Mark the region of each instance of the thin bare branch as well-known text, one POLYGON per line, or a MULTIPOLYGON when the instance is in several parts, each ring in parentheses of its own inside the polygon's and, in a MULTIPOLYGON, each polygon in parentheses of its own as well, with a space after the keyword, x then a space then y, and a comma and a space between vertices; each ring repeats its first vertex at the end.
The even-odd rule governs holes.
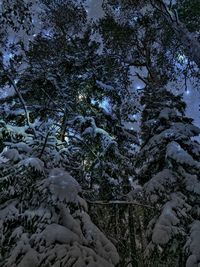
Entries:
POLYGON ((108 201, 108 202, 101 200, 103 201, 93 201, 87 200, 88 203, 98 205, 132 205, 144 207, 151 209, 155 209, 155 207, 148 205, 135 202, 123 201, 118 200, 108 201))

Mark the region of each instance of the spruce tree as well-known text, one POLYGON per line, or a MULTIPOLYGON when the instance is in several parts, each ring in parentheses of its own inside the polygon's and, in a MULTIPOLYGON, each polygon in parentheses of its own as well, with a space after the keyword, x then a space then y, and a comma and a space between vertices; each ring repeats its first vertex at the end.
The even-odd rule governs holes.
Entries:
MULTIPOLYGON (((0 180, 0 212, 1 254, 0 265, 9 267, 14 266, 34 267, 43 266, 105 266, 116 266, 119 260, 117 252, 114 246, 96 226, 92 222, 87 212, 87 204, 81 196, 82 190, 76 179, 71 176, 71 171, 73 163, 68 163, 71 159, 70 151, 70 147, 63 146, 52 134, 47 135, 46 140, 35 140, 33 136, 27 133, 23 126, 17 128, 1 123, 1 137, 6 145, 0 155, 0 167, 1 171, 0 180)), ((43 127, 42 132, 43 135, 45 130, 43 127)))
POLYGON ((147 200, 155 206, 155 214, 148 224, 147 228, 148 242, 146 249, 146 255, 150 256, 146 262, 151 266, 159 266, 163 264, 166 266, 196 266, 199 262, 199 238, 198 233, 200 229, 199 224, 200 179, 199 175, 200 163, 200 144, 194 137, 200 135, 200 129, 192 124, 192 119, 185 117, 185 105, 180 96, 176 96, 165 88, 152 84, 146 87, 142 101, 145 106, 142 115, 142 137, 143 143, 137 159, 139 169, 138 172, 139 181, 143 186, 144 195, 147 200))
MULTIPOLYGON (((42 30, 29 44, 29 50, 25 51, 26 67, 22 73, 16 69, 13 76, 16 87, 19 91, 26 106, 30 124, 25 125, 26 117, 23 112, 21 121, 19 121, 18 112, 21 102, 15 102, 10 113, 14 114, 13 118, 2 112, 7 124, 3 124, 3 132, 16 132, 16 137, 8 136, 2 140, 2 171, 1 183, 2 193, 2 208, 7 217, 1 216, 3 223, 8 225, 9 231, 3 224, 2 234, 6 239, 1 241, 4 246, 2 253, 2 264, 8 266, 14 264, 25 265, 32 261, 34 265, 62 264, 67 267, 76 262, 81 266, 115 266, 118 261, 118 256, 114 247, 92 223, 87 225, 95 236, 88 237, 86 228, 82 228, 85 224, 80 217, 85 214, 87 218, 87 224, 90 220, 86 210, 86 203, 77 195, 82 193, 90 205, 90 212, 96 224, 102 228, 103 222, 101 217, 94 218, 99 211, 106 219, 105 232, 111 231, 110 237, 115 240, 115 230, 119 232, 118 219, 113 228, 114 216, 120 212, 119 207, 109 209, 103 208, 97 210, 95 200, 105 201, 122 199, 124 194, 130 190, 129 178, 132 174, 132 158, 128 158, 126 154, 133 153, 131 145, 137 140, 134 130, 124 128, 124 122, 135 107, 131 105, 134 101, 126 90, 126 85, 122 86, 123 82, 129 78, 123 65, 114 57, 106 54, 98 55, 99 43, 91 41, 92 35, 90 27, 85 24, 86 14, 82 6, 77 5, 71 1, 43 1, 46 13, 43 20, 45 26, 42 30), (76 238, 71 240, 59 238, 47 244, 40 250, 40 244, 46 241, 44 235, 49 235, 49 230, 56 235, 68 231, 68 225, 62 225, 65 212, 69 221, 72 215, 71 224, 79 224, 78 237, 86 234, 89 242, 84 249, 82 242, 76 238), (15 213, 11 219, 13 227, 10 223, 10 217, 6 215, 9 208, 8 198, 12 199, 13 195, 21 206, 20 219, 15 213), (57 256, 52 255, 56 249, 57 244, 64 242, 66 246, 61 259, 57 256), (107 246, 107 241, 112 251, 111 254, 104 255, 101 245, 100 236, 104 239, 103 243, 107 246), (66 178, 75 183, 64 187, 56 184, 56 180, 62 183, 68 183, 66 178), (18 237, 11 237, 16 228, 21 231, 18 237), (96 245, 102 251, 102 257, 93 249, 96 245), (80 254, 74 242, 81 246, 84 255, 80 254), (52 216, 43 220, 43 215, 50 212, 52 216), (50 34, 46 35, 45 27, 50 28, 50 34), (34 130, 35 136, 31 135, 30 126, 34 130), (104 105, 105 100, 109 105, 108 110, 104 105), (39 214, 41 204, 44 213, 39 214), (16 181, 12 180, 12 175, 16 175, 16 181), (12 163, 15 170, 8 168, 12 163), (50 185, 48 178, 54 180, 50 185), (83 190, 78 186, 78 182, 82 185, 83 190), (61 215, 61 209, 67 210, 61 215), (18 229, 18 224, 22 224, 22 228, 18 229), (27 251, 22 250, 27 244, 27 251), (64 16, 60 22, 60 15, 64 16), (29 244, 32 249, 29 253, 29 244), (74 190, 74 184, 78 191, 74 190)), ((125 229, 116 235, 121 239, 125 229)), ((126 244, 127 231, 123 240, 123 246, 126 244)), ((18 209, 12 202, 11 208, 18 209)), ((123 253, 127 250, 123 247, 123 253)))

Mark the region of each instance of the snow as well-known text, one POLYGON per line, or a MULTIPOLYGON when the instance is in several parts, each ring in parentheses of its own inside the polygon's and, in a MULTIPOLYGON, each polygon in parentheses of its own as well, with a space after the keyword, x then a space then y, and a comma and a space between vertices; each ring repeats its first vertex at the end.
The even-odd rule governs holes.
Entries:
POLYGON ((22 226, 20 226, 16 228, 15 229, 12 234, 10 238, 11 239, 15 238, 14 239, 16 238, 17 240, 20 236, 21 238, 22 233, 23 235, 23 230, 24 230, 22 226))
MULTIPOLYGON (((16 266, 17 258, 23 254, 27 254, 28 251, 32 249, 31 248, 29 242, 28 234, 24 233, 23 233, 20 239, 17 244, 12 251, 12 254, 8 259, 5 264, 5 267, 16 266)), ((28 259, 25 260, 26 263, 28 259)), ((31 256, 32 260, 34 259, 31 256)), ((32 256, 31 254, 28 255, 32 256)), ((21 265, 24 267, 26 266, 21 265)), ((23 260, 22 263, 23 265, 23 260)), ((25 257, 27 258, 27 256, 25 257)))
POLYGON ((81 267, 85 266, 97 267, 101 266, 110 267, 114 267, 118 262, 119 258, 115 248, 108 239, 105 238, 103 234, 98 229, 91 221, 89 216, 86 213, 78 211, 72 215, 66 205, 60 204, 60 217, 62 225, 57 223, 53 223, 46 226, 43 231, 32 236, 32 244, 37 244, 37 247, 40 247, 40 254, 29 248, 23 259, 23 262, 27 262, 33 258, 33 262, 39 259, 45 264, 53 261, 55 265, 53 266, 60 266, 61 262, 65 266, 81 267), (93 247, 93 250, 89 247, 93 247))
POLYGON ((187 260, 186 265, 186 267, 195 267, 200 265, 200 221, 198 220, 197 220, 193 222, 190 228, 190 235, 186 244, 185 247, 188 251, 190 255, 187 260))
POLYGON ((116 265, 117 264, 119 260, 119 256, 114 246, 104 235, 91 221, 88 214, 84 213, 83 213, 81 217, 82 217, 83 229, 85 236, 88 241, 93 243, 94 246, 96 251, 98 251, 98 254, 105 259, 109 261, 114 265, 116 265))
POLYGON ((62 205, 61 205, 60 209, 60 213, 61 221, 62 225, 64 226, 76 234, 82 240, 84 240, 84 235, 83 237, 82 231, 80 225, 77 220, 76 221, 70 213, 70 211, 66 206, 62 205))
POLYGON ((21 158, 20 154, 19 154, 18 150, 14 149, 11 149, 7 147, 5 147, 2 152, 1 151, 0 157, 5 158, 11 161, 16 162, 20 160, 21 158))
POLYGON ((83 131, 82 134, 83 138, 85 136, 90 136, 94 138, 99 136, 101 140, 101 143, 102 153, 105 153, 112 145, 116 145, 116 142, 114 138, 108 132, 101 128, 97 127, 95 120, 93 117, 89 117, 77 116, 74 120, 74 122, 77 122, 84 126, 84 125, 89 124, 83 131))
POLYGON ((6 218, 10 218, 14 217, 13 218, 19 214, 19 212, 17 208, 16 207, 17 201, 14 201, 10 203, 8 202, 9 203, 5 203, 5 206, 7 207, 3 208, 1 207, 0 213, 1 223, 3 223, 3 220, 6 218))
POLYGON ((5 157, 0 154, 0 164, 3 164, 9 161, 9 159, 5 157))
POLYGON ((0 227, 1 241, 8 237, 14 246, 9 251, 9 256, 4 263, 5 267, 17 266, 26 267, 51 266, 96 267, 102 266, 107 267, 115 267, 119 260, 119 257, 116 248, 92 222, 89 216, 86 212, 87 208, 87 202, 78 195, 81 191, 81 187, 78 183, 65 169, 55 168, 50 171, 49 177, 37 182, 32 189, 36 188, 34 194, 30 194, 32 200, 25 206, 16 201, 10 200, 0 207, 0 216, 1 220, 0 227), (20 220, 21 225, 15 228, 10 232, 5 232, 5 222, 10 221, 14 222, 20 220), (56 195, 57 200, 52 204, 47 195, 56 195), (35 206, 37 198, 41 196, 41 192, 44 197, 43 201, 38 203, 39 206, 35 206), (50 189, 45 191, 46 187, 50 189), (6 235, 2 234, 4 231, 6 235))
POLYGON ((44 170, 44 162, 39 159, 39 158, 30 157, 25 159, 21 161, 20 160, 20 165, 23 166, 30 167, 34 169, 34 170, 40 172, 41 174, 44 170))
POLYGON ((193 159, 193 157, 189 154, 182 148, 181 147, 177 142, 173 141, 167 145, 166 157, 173 159, 178 162, 178 163, 187 165, 195 168, 200 169, 200 163, 193 159))
POLYGON ((25 255, 21 261, 17 266, 20 267, 38 267, 39 265, 39 258, 38 254, 34 249, 30 249, 25 255))
POLYGON ((162 110, 161 111, 158 117, 159 119, 163 119, 168 120, 172 117, 175 117, 176 115, 176 113, 173 109, 169 108, 165 107, 167 108, 165 108, 162 110))
MULTIPOLYGON (((166 143, 166 140, 176 140, 178 143, 179 139, 181 141, 187 141, 188 138, 195 136, 200 134, 200 129, 197 127, 190 124, 181 123, 179 122, 175 122, 177 123, 173 123, 171 127, 154 136, 148 140, 147 144, 140 150, 140 156, 144 156, 147 157, 156 155, 158 150, 158 147, 161 148, 162 144, 166 143), (151 151, 151 153, 148 152, 151 151)), ((174 144, 174 146, 177 147, 177 151, 179 147, 180 146, 174 144)))
POLYGON ((88 207, 87 203, 84 199, 79 196, 77 196, 78 203, 80 206, 80 208, 81 206, 83 210, 88 211, 88 207))
POLYGON ((86 11, 87 9, 89 19, 97 20, 103 17, 104 15, 104 11, 102 7, 103 3, 103 1, 101 0, 87 0, 86 3, 86 11))
POLYGON ((22 126, 22 127, 10 125, 11 124, 8 124, 6 125, 7 129, 11 134, 16 135, 16 134, 19 135, 26 137, 28 136, 26 132, 26 131, 28 128, 28 126, 22 126))
POLYGON ((185 141, 184 144, 190 147, 192 155, 193 154, 195 155, 193 156, 200 157, 200 143, 199 143, 195 140, 188 140, 190 141, 185 141))
POLYGON ((24 142, 20 142, 12 144, 14 143, 11 143, 5 142, 6 145, 10 145, 11 148, 15 148, 20 152, 30 153, 31 151, 31 147, 27 144, 24 142))
POLYGON ((4 99, 3 100, 7 98, 11 97, 15 95, 15 91, 13 87, 7 86, 2 87, 4 88, 0 88, 0 100, 4 99))
POLYGON ((173 171, 168 169, 165 169, 160 172, 159 172, 155 175, 154 175, 150 181, 144 185, 144 189, 146 194, 152 197, 155 193, 155 195, 164 193, 170 187, 168 186, 173 187, 177 181, 177 177, 173 171))
POLYGON ((3 241, 5 237, 3 232, 4 226, 4 221, 9 220, 14 220, 14 218, 17 218, 19 214, 19 211, 16 207, 17 203, 17 201, 10 201, 6 203, 5 202, 5 207, 0 206, 0 243, 2 244, 3 241))
POLYGON ((198 175, 192 175, 188 173, 185 172, 184 174, 185 178, 184 182, 186 190, 194 194, 200 195, 200 182, 197 176, 198 175))
POLYGON ((55 198, 61 200, 59 201, 73 202, 77 203, 78 201, 78 193, 82 192, 81 191, 81 188, 78 182, 66 171, 60 168, 55 168, 53 169, 52 169, 49 175, 49 180, 48 178, 47 184, 49 187, 51 192, 55 198))
POLYGON ((98 86, 105 91, 113 91, 114 90, 113 86, 106 84, 100 81, 96 80, 96 82, 97 86, 98 86))
POLYGON ((190 206, 186 205, 186 204, 183 198, 176 193, 174 193, 170 195, 171 199, 170 201, 169 201, 164 205, 160 215, 154 227, 152 235, 152 240, 155 244, 164 245, 168 243, 169 241, 174 235, 182 233, 182 229, 179 227, 180 221, 184 219, 184 217, 187 217, 186 212, 190 210, 190 206))
POLYGON ((78 242, 80 241, 80 237, 67 228, 61 225, 55 224, 55 223, 47 226, 43 232, 41 233, 39 238, 44 239, 46 242, 47 246, 57 243, 62 244, 69 244, 77 241, 78 242))

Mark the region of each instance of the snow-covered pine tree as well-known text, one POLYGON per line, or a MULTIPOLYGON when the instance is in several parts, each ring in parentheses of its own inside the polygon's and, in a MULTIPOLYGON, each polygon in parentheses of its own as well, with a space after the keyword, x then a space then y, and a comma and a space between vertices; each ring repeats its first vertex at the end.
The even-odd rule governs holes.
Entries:
POLYGON ((146 255, 150 256, 145 263, 149 266, 183 266, 192 267, 197 266, 200 262, 200 241, 199 237, 200 225, 199 209, 200 199, 200 143, 194 138, 200 134, 200 129, 192 124, 192 119, 185 117, 185 104, 179 95, 175 96, 165 88, 153 84, 147 86, 142 97, 142 102, 144 109, 142 116, 142 137, 143 143, 137 159, 138 175, 140 183, 143 184, 144 197, 155 206, 155 212, 147 227, 148 245, 146 248, 146 255))
MULTIPOLYGON (((24 96, 27 103, 36 103, 42 111, 42 105, 44 105, 44 113, 46 117, 52 116, 58 122, 57 125, 65 126, 65 130, 62 135, 62 141, 65 136, 71 146, 77 149, 77 157, 82 165, 82 173, 78 176, 78 180, 84 185, 84 189, 88 189, 88 184, 92 196, 89 200, 108 200, 121 198, 130 189, 129 176, 131 176, 133 171, 133 150, 131 146, 137 141, 134 129, 125 129, 124 122, 131 121, 130 116, 135 112, 134 101, 131 92, 127 93, 127 88, 122 87, 124 80, 129 78, 123 65, 114 57, 105 53, 99 54, 98 51, 99 46, 98 42, 92 41, 92 32, 86 30, 88 26, 77 20, 75 15, 73 19, 80 31, 70 38, 66 38, 63 34, 61 28, 65 27, 68 34, 72 35, 66 25, 66 20, 59 21, 58 16, 62 10, 76 11, 77 6, 70 1, 70 5, 66 5, 65 1, 60 1, 60 4, 54 5, 54 11, 50 7, 47 14, 54 17, 57 10, 57 20, 54 18, 53 22, 48 18, 52 32, 51 36, 42 35, 35 38, 28 53, 30 62, 30 66, 19 83, 26 91, 29 84, 31 85, 28 91, 24 96), (66 111, 61 110, 53 113, 54 109, 67 106, 66 111), (129 158, 127 152, 131 155, 129 158), (94 189, 98 187, 98 191, 94 189)), ((80 7, 79 11, 81 18, 85 14, 80 7)), ((66 11, 65 16, 69 17, 66 11)))
MULTIPOLYGON (((86 24, 86 12, 74 1, 42 1, 45 6, 48 15, 43 17, 42 32, 33 38, 28 51, 26 51, 27 66, 24 73, 14 73, 16 85, 23 94, 23 98, 27 104, 32 126, 37 134, 30 146, 37 150, 35 156, 45 163, 45 168, 49 169, 58 165, 73 174, 81 185, 85 185, 85 178, 92 173, 93 184, 98 185, 100 194, 96 194, 94 198, 88 198, 92 201, 100 198, 101 200, 118 199, 122 197, 122 192, 126 192, 130 185, 128 179, 132 171, 132 145, 136 140, 134 130, 125 128, 123 123, 134 110, 133 99, 126 91, 127 87, 122 85, 128 74, 126 69, 114 56, 106 54, 98 55, 99 44, 92 40, 93 36, 86 24), (80 124, 82 130, 73 132, 73 126, 70 122, 74 116, 80 115, 86 123, 80 124), (52 135, 54 140, 59 131, 58 126, 62 131, 62 143, 57 142, 52 145, 52 135), (103 107, 104 102, 108 100, 110 112, 103 107), (92 134, 85 134, 90 126, 94 126, 92 134), (128 151, 131 155, 130 159, 124 156, 128 151), (56 129, 54 134, 50 133, 52 126, 56 129), (94 154, 100 161, 95 161, 94 154), (47 129, 43 129, 46 123, 47 129), (63 149, 58 153, 59 148, 63 149), (88 172, 88 162, 90 170, 88 172)), ((105 228, 106 233, 113 232, 108 235, 116 238, 123 256, 126 251, 128 233, 126 227, 120 230, 123 234, 119 233, 119 224, 124 224, 126 218, 119 218, 120 209, 116 206, 113 213, 113 206, 109 208, 98 206, 101 215, 94 221, 102 227, 105 221, 105 228), (123 250, 121 243, 123 236, 123 250), (117 213, 118 219, 114 219, 117 213)), ((13 128, 24 125, 24 120, 18 123, 15 116, 12 121, 13 128)), ((93 212, 94 218, 96 213, 94 207, 93 212)), ((91 191, 96 192, 93 185, 91 191)), ((17 111, 14 105, 12 111, 17 111)), ((8 125, 10 119, 6 117, 8 125)), ((28 126, 24 131, 28 131, 28 126)), ((12 150, 16 147, 12 145, 12 150)), ((123 207, 123 212, 127 209, 123 207)), ((123 262, 127 262, 128 257, 123 262)))
POLYGON ((91 190, 90 200, 99 200, 104 201, 121 199, 130 189, 129 177, 133 174, 133 157, 134 153, 133 148, 131 151, 131 141, 133 143, 137 141, 134 130, 129 131, 124 129, 117 124, 117 119, 112 121, 112 117, 110 114, 110 121, 108 117, 106 121, 101 121, 96 117, 77 116, 72 122, 71 126, 74 131, 74 138, 75 144, 79 149, 85 174, 85 178, 83 183, 87 189, 91 190), (109 128, 111 122, 116 123, 115 126, 120 128, 120 133, 114 132, 109 128), (126 139, 124 142, 123 138, 126 139))
POLYGON ((0 155, 0 167, 1 171, 0 180, 0 234, 1 238, 0 261, 0 266, 9 267, 13 267, 66 266, 83 267, 89 266, 93 267, 106 266, 111 267, 117 265, 119 258, 116 250, 114 246, 96 226, 92 222, 87 212, 87 204, 84 199, 80 196, 82 189, 78 182, 71 175, 62 164, 66 161, 69 165, 70 155, 66 152, 68 147, 60 145, 58 150, 58 144, 55 137, 50 135, 43 144, 27 133, 25 127, 13 127, 1 122, 1 137, 4 141, 4 148, 0 155))

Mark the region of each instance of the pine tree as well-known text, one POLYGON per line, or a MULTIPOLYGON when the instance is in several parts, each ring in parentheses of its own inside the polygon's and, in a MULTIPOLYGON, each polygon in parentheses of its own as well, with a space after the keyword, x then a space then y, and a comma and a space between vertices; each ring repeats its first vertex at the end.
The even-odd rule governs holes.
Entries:
POLYGON ((145 106, 142 116, 142 137, 143 143, 137 159, 139 170, 138 172, 139 180, 143 185, 144 196, 155 206, 155 214, 148 224, 147 228, 148 238, 148 245, 146 249, 146 255, 151 256, 146 262, 151 266, 161 266, 158 264, 165 264, 165 266, 196 266, 199 262, 199 236, 194 234, 199 232, 199 211, 200 192, 199 190, 200 146, 199 142, 193 138, 200 134, 200 129, 192 124, 192 119, 185 117, 185 105, 180 96, 176 96, 164 88, 152 84, 146 87, 142 101, 145 106))
MULTIPOLYGON (((127 85, 129 78, 126 68, 113 56, 106 53, 99 54, 98 51, 100 43, 92 40, 92 35, 91 26, 86 24, 86 12, 82 6, 72 1, 65 3, 65 1, 43 1, 45 9, 45 15, 43 16, 44 26, 43 31, 48 28, 51 33, 47 37, 43 32, 35 38, 31 45, 27 55, 29 59, 29 66, 18 84, 25 91, 24 94, 25 101, 29 104, 32 109, 33 118, 38 116, 40 120, 44 120, 50 117, 60 128, 60 139, 65 142, 65 137, 80 150, 80 158, 82 162, 87 161, 87 168, 92 175, 93 180, 101 180, 101 184, 105 184, 104 188, 111 190, 112 187, 108 186, 106 181, 115 177, 113 182, 126 180, 128 186, 128 177, 130 174, 130 169, 128 157, 125 157, 125 150, 131 152, 131 146, 136 140, 136 136, 134 131, 130 129, 125 129, 124 123, 135 110, 133 97, 131 92, 127 92, 127 85), (96 135, 87 137, 85 130, 91 124, 99 129, 99 140, 96 135), (112 139, 115 144, 116 149, 108 153, 107 152, 109 145, 106 149, 106 139, 112 139), (121 162, 126 167, 124 179, 122 174, 123 170, 119 170, 121 162), (106 101, 110 107, 108 111, 103 105, 106 101), (79 124, 77 118, 83 118, 84 123, 81 121, 79 126, 73 124, 79 124), (102 173, 102 170, 109 170, 109 175, 102 173), (110 155, 116 150, 114 160, 110 155), (105 167, 106 162, 111 165, 105 167), (116 171, 112 170, 114 164, 116 171), (77 137, 84 139, 79 141, 77 137), (127 142, 121 139, 127 138, 127 142), (98 169, 96 162, 98 158, 98 169), (58 17, 62 17, 61 22, 58 17), (94 137, 94 142, 90 140, 94 137), (63 13, 63 10, 69 11, 63 13), (90 150, 95 151, 92 154, 90 150), (76 19, 80 16, 80 20, 76 19), (87 148, 91 146, 91 150, 87 148), (94 157, 94 154, 99 155, 94 157)), ((106 196, 105 192, 101 194, 104 198, 109 199, 118 197, 120 190, 117 193, 106 196)), ((87 176, 87 172, 83 175, 87 176)), ((101 191, 104 191, 103 186, 101 191)))
MULTIPOLYGON (((1 135, 7 140, 6 145, 0 155, 0 167, 1 171, 0 182, 0 210, 1 256, 0 265, 9 267, 14 266, 57 266, 116 266, 119 260, 117 252, 114 246, 92 222, 87 212, 87 204, 84 199, 80 196, 82 190, 79 184, 66 169, 70 170, 70 153, 66 153, 68 149, 66 146, 59 145, 58 149, 59 140, 50 134, 43 142, 26 133, 25 129, 21 126, 21 132, 17 129, 4 124, 1 128, 1 135)), ((44 128, 42 132, 44 135, 44 128)))
MULTIPOLYGON (((127 152, 133 157, 132 145, 136 140, 135 132, 130 129, 125 129, 124 122, 135 108, 132 104, 131 94, 126 92, 127 84, 122 88, 123 81, 128 80, 126 69, 113 55, 98 54, 99 44, 91 39, 91 29, 85 25, 85 12, 82 7, 78 6, 70 1, 66 5, 65 1, 44 2, 48 11, 46 15, 53 19, 46 20, 43 16, 45 26, 50 27, 51 33, 47 36, 42 32, 34 37, 26 54, 27 63, 25 73, 14 72, 16 80, 15 85, 23 95, 23 100, 26 104, 29 117, 29 125, 24 127, 26 116, 19 122, 17 112, 20 102, 13 106, 13 111, 16 115, 11 118, 4 113, 7 127, 13 131, 21 131, 17 135, 18 141, 10 137, 2 142, 2 146, 7 146, 2 153, 2 188, 7 198, 13 193, 21 202, 25 196, 25 203, 21 211, 23 217, 19 222, 29 234, 26 241, 34 249, 26 257, 25 252, 18 254, 17 260, 11 251, 15 246, 18 251, 18 240, 13 238, 13 248, 9 242, 13 229, 7 220, 2 215, 3 221, 9 224, 10 232, 2 227, 2 232, 5 237, 3 256, 3 264, 9 265, 16 261, 18 265, 26 265, 28 260, 36 261, 35 265, 42 264, 48 264, 48 257, 47 253, 51 252, 48 244, 42 251, 45 256, 38 255, 41 235, 45 231, 45 227, 53 231, 66 231, 57 225, 50 227, 54 222, 62 226, 61 209, 67 209, 69 214, 76 217, 70 222, 77 225, 76 220, 80 224, 79 235, 85 234, 86 230, 81 227, 86 224, 80 218, 84 212, 88 216, 86 210, 77 200, 73 187, 67 186, 63 189, 55 185, 60 194, 51 198, 51 192, 41 186, 55 172, 52 179, 65 179, 69 173, 83 186, 83 195, 92 206, 93 219, 99 210, 109 221, 106 225, 106 231, 112 230, 111 237, 115 237, 114 231, 119 231, 118 220, 113 228, 113 215, 119 216, 119 212, 124 209, 116 208, 114 212, 104 208, 98 209, 92 202, 100 199, 104 201, 121 199, 130 189, 129 177, 132 173, 133 159, 126 157, 127 152), (55 211, 50 212, 54 216, 44 222, 42 230, 39 229, 43 214, 38 215, 39 200, 41 200, 45 213, 49 213, 49 207, 54 200, 55 211), (8 168, 12 163, 17 172, 14 187, 12 177, 14 171, 8 168), (63 15, 67 19, 68 14, 74 25, 64 19, 60 25, 59 15, 63 15), (46 199, 41 199, 41 193, 47 190, 46 199), (72 36, 71 30, 68 24, 75 28, 76 33, 72 36), (73 199, 65 199, 70 190, 74 193, 69 196, 73 199), (30 126, 34 129, 35 137, 31 136, 30 126), (24 188, 25 193, 21 190, 24 183, 28 186, 24 188), (106 101, 110 104, 107 108, 103 105, 106 101), (6 174, 7 184, 3 183, 6 174), (13 154, 13 158, 9 159, 9 154, 13 154), (83 20, 76 20, 79 15, 83 20), (30 212, 31 218, 26 218, 30 212), (30 229, 25 226, 31 224, 30 229), (36 230, 38 239, 34 234, 36 230), (68 9, 69 13, 63 12, 68 9), (90 190, 87 194, 88 185, 90 190)), ((103 260, 104 256, 98 258, 98 252, 91 252, 97 262, 97 266, 107 265, 111 266, 117 264, 118 258, 115 248, 111 245, 114 255, 112 263, 108 258, 112 258, 111 254, 103 260)), ((95 242, 99 243, 101 234, 91 222, 89 226, 96 237, 92 236, 87 238, 96 240, 87 245, 91 249, 95 246, 95 242)), ((86 260, 72 244, 73 253, 78 253, 76 260, 81 261, 80 265, 92 264, 92 259, 86 260)), ((65 251, 66 261, 73 261, 67 246, 65 251)), ((3 198, 1 202, 7 213, 7 199, 3 198)), ((102 228, 103 220, 99 216, 95 222, 102 228)), ((51 263, 57 265, 60 260, 55 256, 51 263)), ((54 245, 63 241, 59 240, 53 240, 54 245)), ((125 246, 127 233, 126 232, 123 241, 125 246)), ((67 244, 77 240, 73 239, 72 241, 64 240, 67 244)), ((88 248, 82 248, 85 254, 88 248)), ((111 244, 108 240, 104 239, 105 246, 107 241, 111 244)), ((14 224, 18 218, 13 218, 14 224)), ((121 238, 121 232, 116 236, 121 238)), ((124 254, 127 247, 123 247, 124 254)), ((78 197, 80 201, 85 202, 78 197)))

